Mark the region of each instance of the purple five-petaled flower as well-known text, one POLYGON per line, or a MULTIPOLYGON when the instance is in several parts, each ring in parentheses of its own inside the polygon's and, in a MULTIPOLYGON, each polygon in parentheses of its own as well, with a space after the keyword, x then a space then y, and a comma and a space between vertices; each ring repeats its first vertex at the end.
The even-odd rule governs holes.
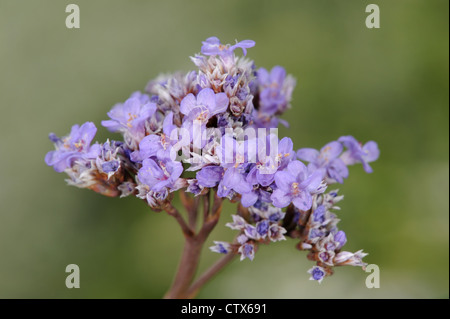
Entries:
POLYGON ((227 197, 232 194, 231 191, 241 194, 250 192, 252 188, 250 184, 246 182, 245 178, 241 169, 232 167, 234 168, 228 168, 225 172, 221 181, 218 186, 217 195, 220 197, 227 197))
POLYGON ((379 156, 379 151, 377 143, 373 141, 370 141, 363 145, 359 142, 352 136, 341 136, 338 141, 342 143, 348 150, 344 152, 341 156, 342 161, 347 165, 352 165, 356 163, 362 163, 364 170, 368 173, 372 173, 372 167, 367 163, 377 160, 379 156))
POLYGON ((148 135, 143 138, 139 144, 139 149, 133 152, 130 157, 132 161, 136 162, 140 162, 147 158, 155 156, 160 160, 168 159, 175 160, 176 154, 177 149, 173 148, 178 141, 177 127, 173 123, 173 112, 169 112, 166 116, 163 123, 163 131, 161 135, 153 134, 148 135))
POLYGON ((262 202, 270 203, 271 202, 270 198, 271 194, 267 191, 264 190, 259 187, 259 185, 254 185, 248 192, 242 193, 241 200, 241 204, 245 207, 249 207, 255 205, 255 204, 258 200, 262 202))
POLYGON ((207 166, 203 167, 200 171, 197 172, 196 177, 199 185, 203 187, 215 187, 222 179, 224 174, 224 170, 223 168, 219 166, 211 165, 212 166, 207 166))
POLYGON ((107 113, 111 120, 102 121, 102 125, 112 132, 120 132, 124 133, 129 132, 131 136, 135 137, 138 140, 142 139, 145 135, 145 122, 151 118, 156 111, 156 103, 151 103, 148 96, 139 92, 134 92, 123 104, 121 103, 117 104, 107 113))
POLYGON ((152 159, 148 158, 148 159, 143 160, 141 169, 138 172, 138 178, 141 183, 148 185, 151 191, 158 192, 162 191, 165 188, 172 188, 177 180, 181 175, 183 171, 182 163, 178 162, 169 160, 165 162, 163 161, 158 161, 158 163, 152 159))
POLYGON ((293 151, 293 144, 291 139, 286 137, 279 141, 275 134, 269 134, 265 140, 258 138, 257 140, 256 151, 252 151, 257 154, 256 160, 256 164, 252 166, 247 177, 247 181, 253 185, 269 186, 273 183, 275 174, 279 170, 284 169, 290 161, 294 158, 295 154, 293 151), (270 156, 266 154, 270 152, 270 156))
POLYGON ((183 122, 183 127, 191 134, 190 138, 195 147, 199 148, 203 147, 205 142, 202 138, 203 133, 209 120, 214 116, 221 113, 223 113, 228 109, 229 99, 225 93, 215 93, 211 88, 203 88, 196 97, 191 93, 185 96, 180 104, 180 112, 185 115, 183 122))
POLYGON ((308 173, 308 170, 302 162, 296 160, 289 163, 286 170, 277 172, 275 175, 275 181, 277 188, 273 193, 271 197, 274 206, 282 208, 287 206, 292 202, 294 206, 301 210, 306 211, 310 209, 312 205, 312 195, 324 192, 326 188, 322 183, 322 172, 316 171, 311 174, 308 173))
POLYGON ((50 133, 49 138, 55 145, 56 150, 48 152, 45 157, 46 164, 53 167, 55 171, 62 172, 66 169, 71 167, 74 162, 78 160, 93 160, 101 153, 101 146, 98 144, 90 145, 96 133, 97 129, 92 122, 87 122, 80 126, 78 125, 73 125, 70 134, 62 139, 57 137, 54 133, 50 133))
POLYGON ((310 148, 302 148, 297 151, 297 157, 301 160, 309 162, 308 168, 310 171, 321 170, 323 178, 328 177, 340 183, 343 183, 344 179, 348 177, 349 172, 347 167, 343 161, 339 157, 343 149, 342 144, 336 141, 333 141, 324 146, 320 151, 310 148))
POLYGON ((261 91, 259 95, 259 99, 260 107, 259 111, 269 116, 274 115, 278 111, 283 111, 286 109, 291 97, 292 92, 295 82, 286 89, 284 84, 286 77, 286 72, 284 68, 280 66, 276 66, 269 72, 264 68, 260 68, 257 73, 259 86, 261 91))
POLYGON ((201 48, 201 53, 205 55, 218 55, 225 59, 229 58, 233 55, 233 51, 238 48, 242 48, 244 56, 246 55, 246 48, 250 48, 255 46, 255 42, 251 40, 245 40, 238 42, 236 40, 236 44, 231 46, 228 44, 221 44, 220 40, 216 37, 211 37, 202 42, 203 44, 201 48))

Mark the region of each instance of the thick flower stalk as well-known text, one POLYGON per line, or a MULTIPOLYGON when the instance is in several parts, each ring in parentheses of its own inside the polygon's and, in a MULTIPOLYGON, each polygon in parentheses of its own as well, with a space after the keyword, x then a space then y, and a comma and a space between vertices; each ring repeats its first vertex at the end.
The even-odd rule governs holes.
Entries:
POLYGON ((256 43, 250 40, 224 45, 214 36, 203 42, 200 53, 191 58, 197 69, 186 74, 178 73, 158 77, 147 85, 144 92, 135 92, 125 102, 115 105, 108 113, 109 119, 101 122, 109 131, 122 133, 123 140, 91 144, 97 129, 92 122, 73 126, 69 135, 59 139, 53 132, 50 137, 56 148, 45 156, 46 163, 57 171, 67 173, 69 185, 90 189, 107 196, 135 196, 143 200, 155 211, 164 211, 178 222, 186 240, 179 269, 166 298, 187 298, 195 296, 199 289, 236 256, 252 261, 260 245, 276 243, 289 237, 299 240, 297 249, 308 251, 307 258, 317 263, 308 271, 311 280, 320 282, 333 273, 333 267, 344 265, 365 266, 363 250, 353 253, 342 250, 348 238, 345 233, 337 228, 336 204, 344 197, 333 191, 327 192, 328 186, 335 183, 343 183, 349 174, 348 166, 361 163, 367 173, 373 172, 369 164, 380 156, 377 145, 373 140, 363 145, 351 136, 343 136, 329 143, 319 150, 308 148, 295 149, 291 138, 278 138, 277 129, 279 124, 288 125, 278 117, 290 108, 292 95, 296 82, 280 65, 269 71, 263 68, 256 68, 253 61, 235 55, 236 48, 242 49, 244 56, 256 43), (233 218, 226 226, 238 232, 233 242, 214 241, 211 251, 226 255, 195 280, 201 249, 220 218, 222 205, 225 199, 238 203, 236 215, 227 213, 226 218, 233 218), (186 212, 186 216, 173 205, 173 195, 177 190, 186 212))

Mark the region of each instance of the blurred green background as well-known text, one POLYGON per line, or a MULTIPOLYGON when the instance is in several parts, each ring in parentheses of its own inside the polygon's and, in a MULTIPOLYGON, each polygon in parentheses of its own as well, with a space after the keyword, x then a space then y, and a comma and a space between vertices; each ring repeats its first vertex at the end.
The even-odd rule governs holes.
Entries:
MULTIPOLYGON (((205 298, 449 298, 449 62, 448 1, 389 1, 385 0, 325 1, 86 1, 30 1, 0 0, 0 144, 0 298, 161 298, 170 284, 182 247, 182 237, 175 221, 162 213, 154 213, 136 198, 116 199, 106 198, 89 191, 66 186, 63 174, 58 174, 44 164, 44 155, 53 147, 46 137, 50 131, 65 136, 73 124, 94 121, 99 128, 97 139, 101 142, 111 135, 99 125, 113 104, 126 99, 132 91, 143 90, 148 80, 164 72, 195 69, 188 57, 200 51, 202 39, 215 35, 226 43, 247 39, 257 41, 248 54, 258 66, 271 67, 282 64, 298 81, 292 109, 283 116, 291 122, 291 128, 282 130, 280 135, 293 137, 295 147, 320 147, 342 135, 351 134, 363 141, 376 140, 381 150, 381 157, 373 166, 374 174, 365 174, 361 166, 352 167, 350 177, 340 190, 347 197, 342 203, 340 228, 346 231, 349 241, 346 248, 353 251, 363 248, 371 254, 365 259, 381 268, 381 288, 368 290, 365 285, 366 272, 354 267, 340 268, 320 285, 309 280, 306 272, 312 265, 305 253, 297 251, 293 240, 262 247, 253 262, 234 262, 204 288, 198 297, 205 298), (70 3, 79 4, 81 13, 81 29, 65 28, 65 6, 70 3), (79 264, 81 271, 81 289, 65 288, 65 266, 72 263, 79 264), (381 29, 367 29, 365 7, 370 3, 378 4, 381 11, 381 29)), ((233 205, 226 205, 220 224, 208 240, 231 240, 235 232, 223 226, 234 211, 233 205)), ((218 257, 206 248, 199 268, 204 269, 218 257)))

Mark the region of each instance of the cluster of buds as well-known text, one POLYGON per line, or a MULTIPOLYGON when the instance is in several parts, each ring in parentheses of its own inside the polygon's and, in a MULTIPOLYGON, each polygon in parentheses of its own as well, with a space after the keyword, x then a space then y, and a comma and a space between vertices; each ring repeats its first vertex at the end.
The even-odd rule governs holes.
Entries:
POLYGON ((311 209, 307 211, 302 211, 293 206, 289 206, 287 210, 288 218, 286 218, 284 226, 289 229, 288 236, 301 239, 296 248, 309 251, 307 258, 318 263, 308 271, 311 275, 311 280, 322 281, 324 277, 333 274, 332 267, 346 265, 366 267, 366 264, 362 260, 367 254, 360 251, 353 253, 341 250, 347 241, 345 232, 336 228, 339 221, 335 213, 330 210, 337 210, 341 209, 335 204, 343 199, 343 196, 339 196, 337 190, 315 196, 311 209))
POLYGON ((50 133, 50 139, 57 149, 46 154, 45 162, 59 172, 65 172, 69 177, 69 184, 90 189, 107 196, 135 196, 146 201, 153 210, 161 210, 171 205, 172 193, 179 190, 197 196, 209 196, 208 192, 215 192, 217 197, 239 202, 240 211, 227 226, 240 232, 234 243, 215 242, 214 252, 240 254, 242 260, 247 258, 252 260, 259 244, 277 242, 288 236, 302 239, 299 248, 310 251, 309 258, 318 262, 317 267, 311 270, 312 278, 319 281, 337 265, 364 265, 362 252, 352 254, 340 251, 345 241, 345 234, 336 230, 337 217, 329 211, 339 197, 324 193, 330 183, 343 183, 349 173, 348 166, 360 163, 369 174, 372 170, 369 164, 380 156, 377 145, 373 140, 363 145, 351 136, 344 136, 318 150, 303 148, 296 151, 290 137, 278 138, 277 128, 280 123, 288 125, 278 117, 291 107, 292 93, 296 82, 280 65, 268 70, 256 67, 253 61, 235 55, 235 49, 241 49, 245 57, 248 48, 255 46, 255 41, 245 40, 232 45, 222 44, 215 36, 204 41, 200 53, 191 58, 198 70, 161 76, 147 84, 144 93, 134 92, 125 102, 115 105, 108 113, 109 119, 101 122, 109 131, 123 134, 123 142, 110 141, 91 144, 97 129, 92 122, 73 126, 69 135, 61 139, 50 133))
POLYGON ((209 247, 212 251, 224 254, 232 252, 240 254, 241 261, 247 258, 253 261, 258 244, 266 244, 287 239, 285 237, 286 229, 280 226, 285 214, 281 209, 261 202, 260 205, 253 206, 246 209, 241 207, 238 215, 232 215, 233 222, 225 225, 234 230, 238 230, 239 234, 236 238, 236 243, 231 243, 215 241, 215 246, 209 247))

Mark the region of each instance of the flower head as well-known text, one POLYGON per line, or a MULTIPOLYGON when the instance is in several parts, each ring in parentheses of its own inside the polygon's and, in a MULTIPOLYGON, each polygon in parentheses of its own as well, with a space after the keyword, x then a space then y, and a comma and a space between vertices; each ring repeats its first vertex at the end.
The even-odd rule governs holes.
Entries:
POLYGON ((116 104, 108 114, 110 120, 102 121, 102 125, 107 128, 112 132, 120 132, 124 134, 125 142, 128 142, 130 148, 135 149, 140 140, 145 136, 145 124, 156 111, 156 107, 155 103, 151 103, 148 96, 139 92, 135 92, 122 104, 116 104))
POLYGON ((323 173, 323 178, 327 177, 340 183, 343 183, 344 178, 348 178, 348 168, 340 158, 338 158, 342 152, 343 148, 341 143, 335 141, 327 144, 319 151, 309 148, 303 148, 297 151, 297 156, 300 160, 309 161, 308 169, 312 171, 317 170, 321 170, 323 173))
POLYGON ((183 171, 183 168, 180 162, 172 161, 166 161, 166 162, 158 160, 158 161, 148 158, 143 161, 141 169, 138 172, 137 176, 140 182, 148 186, 152 191, 157 192, 161 191, 165 188, 172 188, 183 171))
POLYGON ((198 184, 204 187, 214 187, 218 185, 218 184, 222 179, 224 173, 224 169, 222 167, 212 165, 214 166, 206 166, 201 169, 196 175, 198 182, 198 184))
POLYGON ((274 205, 281 208, 288 206, 291 202, 299 209, 305 211, 310 209, 312 205, 312 194, 320 193, 324 192, 325 188, 322 184, 322 176, 320 172, 314 172, 313 174, 309 174, 305 165, 299 161, 291 161, 288 165, 286 170, 277 172, 275 175, 275 181, 277 188, 273 193, 271 197, 274 205))
POLYGON ((221 44, 220 40, 216 37, 211 37, 203 41, 203 45, 201 49, 201 53, 205 55, 213 55, 211 56, 218 55, 223 58, 227 58, 232 55, 234 50, 238 48, 242 49, 244 56, 247 54, 246 48, 250 48, 255 46, 255 42, 251 40, 244 40, 240 42, 236 42, 236 44, 231 46, 228 44, 221 44))
POLYGON ((356 163, 362 163, 364 169, 367 173, 371 173, 373 171, 371 167, 368 163, 372 162, 378 159, 379 155, 379 151, 377 143, 373 141, 370 141, 363 145, 359 142, 352 136, 344 136, 338 139, 348 150, 342 154, 341 158, 343 162, 347 165, 352 165, 356 163))
POLYGON ((205 196, 202 234, 217 222, 223 199, 227 198, 232 202, 240 202, 237 212, 226 226, 236 231, 236 239, 231 243, 215 241, 210 250, 223 254, 239 254, 241 259, 253 260, 259 245, 282 241, 289 237, 299 239, 298 249, 308 251, 307 258, 317 263, 309 272, 312 280, 320 282, 332 273, 332 267, 344 265, 366 266, 362 259, 366 255, 362 250, 354 253, 341 250, 348 240, 345 232, 338 229, 337 204, 344 197, 336 191, 324 193, 329 183, 342 182, 348 177, 348 165, 361 162, 367 172, 373 171, 368 164, 379 157, 378 145, 372 141, 362 145, 351 136, 345 136, 324 146, 320 151, 303 147, 295 154, 293 141, 288 137, 280 138, 271 128, 276 128, 279 123, 288 126, 279 116, 290 107, 295 81, 280 65, 269 70, 257 67, 253 61, 245 57, 237 57, 234 51, 239 47, 246 56, 248 48, 255 46, 255 41, 245 40, 232 45, 222 44, 217 37, 210 37, 203 42, 200 53, 190 58, 197 68, 192 71, 161 75, 147 84, 145 93, 135 92, 123 103, 116 104, 108 113, 109 119, 101 122, 110 132, 120 132, 124 142, 112 141, 90 145, 96 132, 95 124, 88 122, 82 125, 74 125, 68 136, 61 138, 51 133, 49 137, 56 149, 46 154, 45 161, 57 171, 67 173, 69 185, 90 189, 107 196, 126 196, 132 194, 145 201, 155 211, 165 210, 179 221, 186 236, 192 235, 188 228, 195 228, 195 210, 201 199, 196 196, 205 196), (175 191, 180 189, 197 197, 183 196, 181 201, 189 212, 187 225, 175 212, 171 202, 175 191), (210 195, 215 199, 211 206, 207 204, 210 195), (308 167, 296 158, 308 162, 308 167))
POLYGON ((191 93, 189 94, 181 101, 180 108, 181 113, 185 115, 183 122, 183 127, 191 133, 191 141, 193 141, 195 147, 200 148, 204 146, 205 142, 202 138, 203 133, 209 120, 216 115, 225 112, 228 107, 229 100, 225 93, 215 93, 211 88, 205 88, 200 91, 196 97, 191 93))
POLYGON ((278 113, 282 113, 288 108, 295 85, 295 81, 291 76, 286 77, 286 72, 284 68, 280 66, 275 66, 269 73, 266 69, 262 68, 259 69, 257 75, 258 83, 260 88, 259 101, 259 111, 266 115, 271 116, 278 112, 278 113))
POLYGON ((92 122, 87 122, 80 126, 76 125, 72 126, 70 134, 62 138, 58 138, 55 134, 50 133, 49 138, 55 145, 56 150, 48 152, 45 157, 46 164, 53 167, 57 172, 63 172, 65 169, 70 168, 75 161, 83 160, 86 161, 94 159, 100 154, 100 145, 98 144, 90 145, 96 133, 97 129, 92 122))

